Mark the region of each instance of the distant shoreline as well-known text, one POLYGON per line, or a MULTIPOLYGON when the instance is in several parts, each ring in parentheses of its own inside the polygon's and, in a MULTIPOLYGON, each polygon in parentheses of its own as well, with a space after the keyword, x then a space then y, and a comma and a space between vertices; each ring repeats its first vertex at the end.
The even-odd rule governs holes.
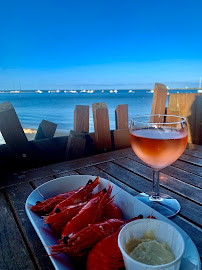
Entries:
MULTIPOLYGON (((48 89, 50 90, 45 89, 37 90, 38 89, 26 90, 20 90, 22 89, 16 90, 12 89, 8 90, 4 89, 0 89, 0 94, 5 93, 34 93, 32 92, 40 93, 44 92, 51 93, 58 93, 62 92, 67 93, 71 93, 75 91, 78 91, 78 93, 83 92, 93 91, 97 92, 102 91, 109 91, 113 90, 122 91, 131 91, 129 90, 136 91, 149 91, 153 90, 153 88, 137 89, 130 88, 126 89, 108 88, 110 89, 86 89, 88 90, 80 89, 67 89, 69 90, 63 89, 57 89, 59 90, 53 89, 48 89)), ((200 89, 200 87, 194 87, 190 88, 168 88, 168 91, 196 91, 200 89)))

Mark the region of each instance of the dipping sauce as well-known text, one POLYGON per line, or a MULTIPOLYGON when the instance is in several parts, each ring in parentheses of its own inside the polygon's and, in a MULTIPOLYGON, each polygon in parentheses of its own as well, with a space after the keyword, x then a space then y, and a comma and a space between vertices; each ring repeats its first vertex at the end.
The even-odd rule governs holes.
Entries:
POLYGON ((148 265, 161 265, 166 264, 171 262, 176 259, 175 258, 169 247, 167 243, 163 242, 161 243, 156 240, 153 231, 150 231, 145 234, 144 234, 142 238, 138 239, 131 238, 127 243, 125 249, 129 256, 133 258, 135 260, 148 265))

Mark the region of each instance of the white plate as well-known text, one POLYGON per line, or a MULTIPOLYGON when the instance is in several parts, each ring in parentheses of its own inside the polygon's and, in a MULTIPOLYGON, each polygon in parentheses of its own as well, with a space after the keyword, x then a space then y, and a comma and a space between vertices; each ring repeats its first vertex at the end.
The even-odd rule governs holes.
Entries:
MULTIPOLYGON (((72 175, 52 180, 40 186, 31 193, 28 198, 25 206, 27 214, 38 235, 44 246, 48 254, 50 255, 50 251, 49 247, 57 244, 57 240, 49 225, 45 224, 43 218, 42 218, 31 211, 29 208, 30 205, 35 205, 36 201, 42 201, 41 193, 45 199, 59 194, 68 191, 76 189, 81 186, 85 185, 90 178, 94 180, 96 176, 82 175, 72 175)), ((201 270, 201 265, 200 258, 197 250, 194 244, 190 238, 183 230, 170 220, 165 217, 140 201, 133 196, 112 183, 111 184, 113 187, 112 195, 116 194, 115 199, 115 204, 119 206, 122 210, 123 218, 127 220, 137 216, 141 214, 146 217, 152 213, 156 218, 162 220, 166 221, 174 226, 182 235, 185 241, 185 253, 183 257, 181 265, 180 270, 201 270)), ((61 255, 49 256, 56 270, 70 270, 77 269, 72 261, 68 256, 64 254, 59 254, 61 255)), ((109 181, 105 179, 100 178, 101 183, 95 188, 94 193, 101 190, 105 187, 109 187, 108 186, 109 181)))

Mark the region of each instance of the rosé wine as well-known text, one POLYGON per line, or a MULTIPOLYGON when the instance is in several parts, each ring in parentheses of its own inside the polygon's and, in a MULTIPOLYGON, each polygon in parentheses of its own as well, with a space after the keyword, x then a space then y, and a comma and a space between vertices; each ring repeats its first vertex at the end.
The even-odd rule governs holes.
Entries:
POLYGON ((171 129, 165 130, 149 128, 150 129, 144 128, 146 129, 139 129, 130 131, 130 140, 133 150, 141 160, 154 169, 159 170, 166 167, 171 164, 179 158, 184 151, 187 143, 188 136, 187 131, 179 131, 175 129, 171 129))

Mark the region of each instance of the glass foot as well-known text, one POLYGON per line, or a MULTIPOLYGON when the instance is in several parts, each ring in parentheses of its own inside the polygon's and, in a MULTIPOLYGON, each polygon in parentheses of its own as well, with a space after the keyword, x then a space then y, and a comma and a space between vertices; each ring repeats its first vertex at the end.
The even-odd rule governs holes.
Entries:
POLYGON ((155 200, 151 197, 151 193, 144 193, 144 192, 139 194, 135 197, 163 215, 167 217, 171 217, 177 214, 180 210, 180 205, 178 201, 170 196, 166 194, 162 193, 159 194, 160 196, 161 197, 157 200, 155 200))

